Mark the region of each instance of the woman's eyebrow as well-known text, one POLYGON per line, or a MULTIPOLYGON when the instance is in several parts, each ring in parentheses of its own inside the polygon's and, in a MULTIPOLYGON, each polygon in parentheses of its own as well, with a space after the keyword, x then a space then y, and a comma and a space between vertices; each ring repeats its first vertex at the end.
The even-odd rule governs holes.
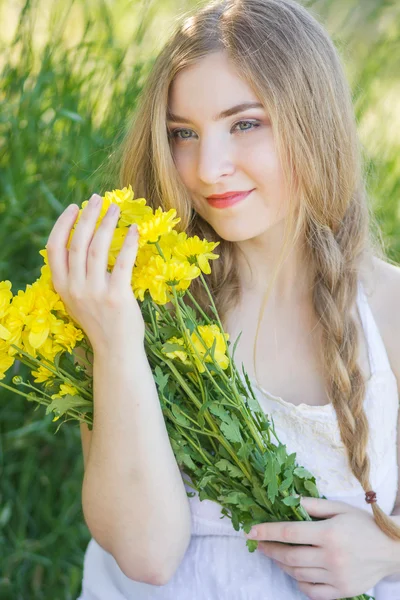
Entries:
MULTIPOLYGON (((213 121, 217 121, 226 118, 235 114, 251 108, 263 108, 262 104, 258 102, 245 102, 240 104, 223 111, 213 117, 213 121)), ((171 122, 192 123, 189 119, 174 114, 168 111, 167 114, 167 121, 171 122)))

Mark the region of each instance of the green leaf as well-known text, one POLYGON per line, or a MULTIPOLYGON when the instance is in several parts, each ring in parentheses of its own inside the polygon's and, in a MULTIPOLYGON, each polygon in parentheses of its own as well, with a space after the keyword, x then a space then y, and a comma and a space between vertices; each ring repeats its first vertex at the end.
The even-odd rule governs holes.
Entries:
POLYGON ((185 347, 177 343, 172 343, 166 342, 162 347, 161 349, 163 353, 168 353, 178 351, 184 352, 186 351, 185 347))
POLYGON ((53 399, 51 403, 46 407, 46 414, 53 412, 59 416, 63 415, 70 409, 85 409, 93 408, 93 402, 83 399, 80 395, 75 395, 75 396, 68 394, 59 398, 53 399))
POLYGON ((199 487, 204 488, 207 484, 215 479, 216 475, 214 474, 207 474, 203 476, 199 482, 199 487))
MULTIPOLYGON (((234 361, 234 356, 236 351, 237 345, 242 334, 242 330, 237 337, 234 343, 233 348, 231 353, 232 361, 234 361)), ((230 342, 228 339, 228 344, 230 344, 230 342)))
POLYGON ((302 479, 312 479, 313 477, 313 475, 307 470, 303 467, 299 466, 301 467, 296 467, 294 470, 294 474, 301 478, 302 479))
POLYGON ((319 494, 316 484, 311 481, 308 480, 304 482, 304 486, 306 489, 311 495, 311 496, 319 498, 319 494))
POLYGON ((300 497, 288 496, 281 501, 287 506, 293 507, 301 505, 300 504, 300 497))
POLYGON ((182 337, 182 334, 180 330, 176 327, 168 325, 163 325, 165 326, 158 327, 160 334, 161 335, 163 339, 169 339, 173 337, 182 337))
POLYGON ((290 467, 295 465, 296 457, 296 453, 291 453, 293 454, 288 455, 286 461, 286 467, 290 467))
POLYGON ((221 423, 220 428, 225 437, 231 442, 237 442, 242 443, 242 438, 238 424, 237 424, 232 419, 230 423, 221 423))
POLYGON ((289 489, 293 482, 293 477, 287 477, 287 478, 283 480, 283 481, 279 487, 279 492, 283 493, 285 491, 288 489, 289 489))
POLYGON ((184 318, 183 320, 185 325, 191 334, 195 331, 196 327, 196 326, 193 322, 193 321, 187 318, 184 318))
POLYGON ((221 502, 233 504, 240 505, 247 507, 251 506, 255 501, 242 492, 235 491, 231 491, 226 495, 220 495, 219 498, 221 502))
POLYGON ((255 397, 254 399, 251 395, 247 396, 246 400, 247 404, 249 407, 253 412, 258 413, 262 415, 265 415, 262 410, 258 401, 255 397))
POLYGON ((263 483, 267 488, 267 492, 269 500, 273 503, 278 494, 278 483, 277 478, 280 471, 279 465, 276 460, 276 457, 272 453, 268 453, 268 457, 266 457, 266 466, 263 483))
POLYGON ((225 459, 220 459, 219 461, 215 463, 215 466, 221 471, 228 471, 231 476, 233 477, 237 477, 242 478, 243 476, 243 472, 236 466, 227 460, 225 459))
POLYGON ((203 403, 198 413, 198 421, 200 426, 204 428, 205 422, 204 413, 214 402, 214 400, 208 400, 204 403, 203 403))
POLYGON ((203 359, 205 360, 209 355, 214 363, 215 362, 215 356, 216 338, 214 338, 213 341, 212 346, 208 348, 207 349, 205 353, 203 359))
POLYGON ((159 391, 162 395, 164 389, 167 384, 169 378, 169 374, 164 374, 160 367, 157 365, 154 370, 153 375, 156 382, 158 386, 159 391))
MULTIPOLYGON (((251 445, 252 447, 251 441, 249 441, 245 443, 242 443, 240 448, 237 451, 237 455, 241 460, 245 461, 249 458, 251 450, 251 445)), ((262 473, 264 469, 262 467, 262 473)))
POLYGON ((182 452, 182 463, 187 466, 187 467, 193 471, 195 471, 197 470, 197 466, 196 465, 193 461, 191 457, 188 453, 184 452, 182 452))
POLYGON ((185 427, 191 427, 191 423, 182 413, 182 411, 178 405, 172 403, 171 410, 174 416, 179 424, 185 427))
POLYGON ((249 550, 249 552, 253 552, 256 550, 257 550, 258 545, 258 541, 254 540, 247 539, 246 542, 246 544, 249 550))
POLYGON ((287 450, 285 445, 281 444, 276 448, 275 453, 280 467, 284 464, 285 464, 287 457, 287 450))
POLYGON ((218 403, 214 401, 210 404, 209 411, 213 414, 218 417, 223 421, 224 421, 228 423, 232 420, 228 412, 223 407, 221 403, 218 403))

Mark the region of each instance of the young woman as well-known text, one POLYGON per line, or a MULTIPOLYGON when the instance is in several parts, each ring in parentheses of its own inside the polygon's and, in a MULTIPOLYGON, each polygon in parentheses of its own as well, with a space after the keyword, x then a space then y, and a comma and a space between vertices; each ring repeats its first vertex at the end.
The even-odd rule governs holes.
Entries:
MULTIPOLYGON (((129 286, 137 245, 135 234, 128 236, 112 274, 106 272, 108 249, 119 214, 110 211, 94 235, 100 197, 94 195, 83 212, 68 255, 65 245, 77 215, 77 205, 70 206, 53 227, 47 248, 55 286, 92 342, 95 409, 93 432, 81 426, 85 468, 82 499, 85 519, 93 537, 86 552, 81 600, 188 600, 279 600, 344 598, 368 592, 380 600, 400 598, 400 515, 397 431, 400 371, 400 269, 388 263, 372 235, 359 143, 349 87, 332 41, 311 13, 292 0, 225 0, 207 5, 181 24, 157 59, 143 91, 134 121, 123 146, 120 184, 132 184, 136 197, 145 197, 153 207, 177 208, 181 229, 220 243, 209 281, 226 330, 233 339, 243 331, 236 357, 252 378, 262 406, 273 416, 280 439, 317 478, 318 487, 328 500, 304 499, 304 505, 312 515, 324 518, 318 522, 264 524, 258 527, 259 552, 248 553, 243 531, 236 532, 229 519, 222 519, 219 504, 189 496, 172 452, 143 343, 144 327, 139 308, 129 286)), ((208 304, 194 280, 192 289, 206 310, 208 304)))

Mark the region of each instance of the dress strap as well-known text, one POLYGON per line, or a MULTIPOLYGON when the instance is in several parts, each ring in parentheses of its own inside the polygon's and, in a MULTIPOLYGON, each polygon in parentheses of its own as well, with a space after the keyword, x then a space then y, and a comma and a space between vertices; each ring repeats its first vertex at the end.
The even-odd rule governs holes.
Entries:
POLYGON ((391 367, 385 346, 369 304, 362 282, 359 279, 358 284, 357 304, 360 317, 364 331, 368 348, 368 353, 371 376, 377 371, 382 371, 391 370, 391 367))

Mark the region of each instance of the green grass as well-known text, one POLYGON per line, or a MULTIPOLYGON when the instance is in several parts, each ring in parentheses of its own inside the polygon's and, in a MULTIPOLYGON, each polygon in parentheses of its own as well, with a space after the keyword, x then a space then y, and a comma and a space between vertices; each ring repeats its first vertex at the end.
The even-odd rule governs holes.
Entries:
MULTIPOLYGON (((5 24, 0 28, 0 103, 0 280, 12 279, 14 292, 37 278, 41 261, 38 251, 45 246, 51 228, 62 209, 70 202, 80 203, 95 191, 103 192, 118 182, 110 169, 110 160, 134 109, 137 96, 155 53, 162 43, 159 32, 166 36, 175 14, 190 7, 189 1, 176 8, 176 2, 95 2, 37 2, 25 3, 21 11, 19 25, 11 43, 5 24), (42 22, 48 11, 40 11, 43 6, 52 7, 44 29, 42 22)), ((56 427, 41 409, 36 411, 22 398, 0 389, 0 600, 72 600, 80 594, 83 555, 89 538, 81 510, 82 459, 78 426, 68 423, 55 435, 56 427)), ((396 106, 400 82, 394 78, 399 57, 400 9, 390 2, 368 2, 368 9, 359 1, 331 2, 321 1, 307 3, 320 13, 329 30, 343 50, 354 95, 355 108, 366 153, 371 199, 387 243, 388 255, 398 263, 400 256, 399 218, 400 158, 399 143, 392 130, 399 130, 400 115, 396 106)), ((0 2, 3 16, 6 4, 0 2)))

